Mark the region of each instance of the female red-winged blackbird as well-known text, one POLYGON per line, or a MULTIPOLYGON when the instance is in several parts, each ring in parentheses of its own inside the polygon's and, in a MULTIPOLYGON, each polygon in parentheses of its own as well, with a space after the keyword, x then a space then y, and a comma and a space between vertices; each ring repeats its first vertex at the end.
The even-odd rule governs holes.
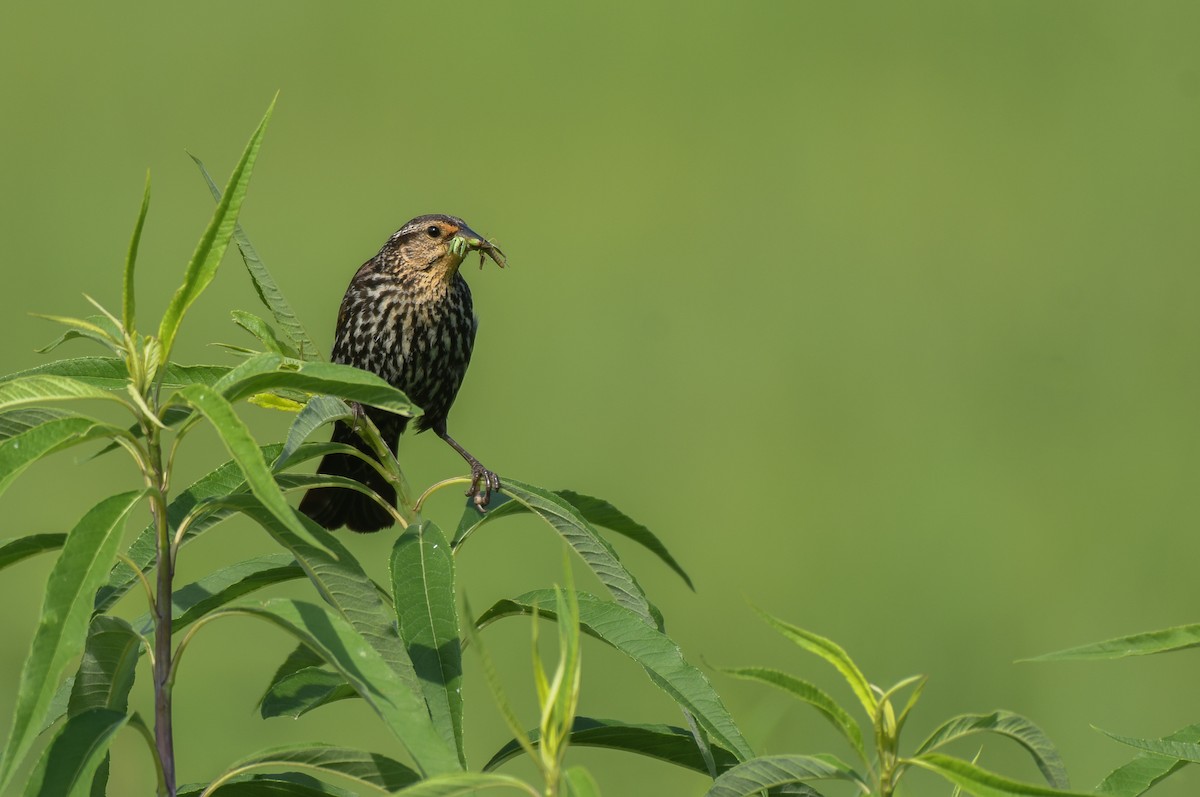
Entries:
MULTIPOLYGON (((447 417, 469 364, 477 326, 470 290, 458 269, 469 249, 487 253, 503 268, 504 254, 457 217, 436 214, 416 217, 390 237, 378 254, 358 269, 345 294, 338 315, 332 360, 374 372, 410 397, 425 413, 417 421, 418 432, 429 428, 455 449, 471 466, 472 482, 468 494, 481 509, 487 505, 491 491, 500 488, 499 478, 447 434, 447 417)), ((345 488, 313 488, 306 493, 299 509, 328 530, 344 525, 355 532, 372 532, 393 525, 393 516, 368 496, 345 488)), ((317 472, 348 477, 361 482, 395 506, 396 490, 367 462, 348 454, 329 454, 323 458, 317 472)), ((375 408, 360 408, 376 425, 393 452, 410 419, 375 408)), ((332 441, 349 444, 370 455, 370 449, 351 424, 337 422, 332 441)))

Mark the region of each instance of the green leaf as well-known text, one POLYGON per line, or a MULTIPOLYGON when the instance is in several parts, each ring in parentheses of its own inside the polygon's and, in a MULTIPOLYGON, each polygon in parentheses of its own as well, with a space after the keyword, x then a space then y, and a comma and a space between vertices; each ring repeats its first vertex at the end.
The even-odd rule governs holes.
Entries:
POLYGON ((459 766, 457 755, 444 741, 432 723, 419 690, 413 690, 363 637, 339 615, 322 606, 283 599, 272 599, 258 605, 233 606, 216 610, 209 617, 241 614, 259 617, 287 631, 340 673, 365 700, 404 745, 423 774, 436 774, 458 770, 459 766))
POLYGON ((453 553, 448 542, 439 528, 429 520, 409 527, 397 540, 391 554, 390 569, 395 607, 403 639, 422 687, 433 720, 447 742, 457 750, 464 769, 466 765, 462 726, 462 662, 459 619, 457 610, 453 553))
POLYGON ((111 709, 125 715, 128 707, 128 698, 134 682, 136 665, 142 646, 142 639, 124 619, 105 615, 96 615, 91 620, 82 658, 75 676, 67 709, 68 716, 74 716, 93 708, 111 709))
POLYGON ((760 615, 771 625, 786 637, 801 647, 817 655, 835 667, 847 682, 869 716, 875 716, 876 702, 869 683, 863 674, 848 655, 845 650, 832 641, 780 620, 758 609, 760 615))
POLYGON ((1146 739, 1119 735, 1098 728, 1104 734, 1117 741, 1144 751, 1195 763, 1200 763, 1200 744, 1170 739, 1146 739))
POLYGON ((9 379, 0 383, 0 411, 46 402, 85 399, 99 399, 117 402, 132 409, 128 402, 117 394, 93 386, 81 380, 60 376, 34 374, 9 379))
POLYGON ((764 683, 781 689, 818 710, 849 742, 863 761, 870 761, 859 726, 846 711, 826 693, 810 683, 774 669, 759 667, 745 667, 741 668, 722 668, 722 672, 735 677, 764 683))
POLYGON ((1108 659, 1157 654, 1187 649, 1200 646, 1200 624, 1191 624, 1150 632, 1136 634, 1071 648, 1023 660, 1031 662, 1108 659))
POLYGON ((163 316, 158 335, 162 345, 164 359, 169 358, 177 331, 187 310, 212 280, 233 234, 259 149, 275 104, 273 99, 262 120, 249 142, 226 187, 225 192, 196 248, 186 272, 183 283, 174 295, 163 316))
MULTIPOLYGON (((691 579, 658 538, 647 528, 627 516, 607 501, 567 490, 557 490, 553 492, 576 509, 587 522, 616 532, 645 547, 679 575, 690 588, 695 590, 691 579)), ((500 495, 501 500, 492 502, 486 514, 480 514, 472 502, 467 502, 452 544, 457 547, 461 541, 486 521, 530 511, 526 506, 500 495)))
POLYGON ((1070 785, 1065 766, 1052 742, 1038 727, 1022 716, 1003 710, 999 710, 988 714, 969 714, 952 718, 937 728, 916 751, 917 756, 929 752, 970 734, 981 732, 990 732, 1011 738, 1027 750, 1050 785, 1060 789, 1069 789, 1070 785))
POLYGON ((118 354, 123 353, 123 337, 120 329, 103 315, 95 315, 82 319, 40 314, 33 314, 43 319, 67 325, 71 328, 49 344, 37 350, 37 353, 47 353, 71 340, 81 338, 93 341, 118 354))
POLYGON ((57 409, 31 407, 0 413, 0 440, 4 440, 29 430, 50 421, 72 416, 73 414, 57 409))
MULTIPOLYGON (((306 577, 306 573, 295 561, 291 554, 278 553, 254 558, 225 567, 193 583, 176 588, 172 594, 173 610, 172 632, 176 633, 212 611, 237 599, 269 586, 306 577)), ((148 634, 153 630, 153 620, 148 612, 136 621, 133 626, 148 634)))
POLYGON ((231 314, 235 323, 257 339, 270 351, 287 357, 299 359, 299 354, 293 346, 288 342, 279 338, 275 330, 263 319, 249 312, 234 309, 231 314))
POLYGON ((264 719, 274 717, 286 717, 297 718, 319 707, 342 700, 356 697, 357 693, 351 688, 344 677, 317 667, 306 667, 275 679, 260 701, 260 714, 264 719))
MULTIPOLYGON (((283 332, 298 349, 302 360, 320 360, 319 352, 259 256, 239 222, 234 229, 234 238, 261 301, 270 311, 283 332)), ((191 156, 203 175, 216 201, 221 202, 221 193, 202 162, 196 156, 191 156)))
POLYGON ((291 424, 284 445, 272 466, 273 471, 278 472, 285 469, 290 464, 288 461, 297 448, 318 428, 330 422, 348 419, 353 415, 350 409, 343 401, 332 397, 319 395, 312 397, 291 424))
MULTIPOLYGON (((669 637, 645 623, 644 618, 629 609, 585 593, 578 593, 581 626, 583 631, 611 645, 641 665, 652 680, 683 708, 693 714, 696 720, 713 739, 743 760, 753 757, 752 751, 718 696, 703 673, 685 661, 679 648, 669 637)), ((555 617, 555 593, 550 590, 538 590, 507 600, 501 600, 479 617, 477 624, 480 628, 503 617, 535 613, 548 617, 555 617)))
POLYGON ((577 766, 567 769, 563 774, 563 782, 565 786, 565 797, 600 797, 600 791, 598 785, 586 769, 577 766))
POLYGON ((937 773, 953 784, 976 797, 1084 797, 1084 793, 1068 791, 1015 781, 979 768, 963 760, 937 753, 927 753, 920 756, 905 760, 905 762, 937 773))
MULTIPOLYGON (((178 494, 168 506, 168 522, 171 529, 177 529, 184 518, 202 503, 215 503, 217 499, 233 494, 244 493, 247 489, 245 478, 237 462, 231 460, 214 469, 178 494)), ((137 583, 137 575, 125 562, 119 562, 114 566, 107 583, 97 594, 95 608, 97 612, 106 611, 132 587, 137 583)), ((152 568, 156 553, 156 534, 154 524, 150 523, 144 527, 126 551, 126 556, 144 572, 152 568)), ((201 533, 234 513, 233 508, 215 510, 190 524, 181 543, 188 543, 201 533)), ((335 451, 342 452, 350 447, 328 443, 309 443, 301 446, 292 457, 295 464, 335 451)), ((281 448, 277 443, 260 448, 264 461, 276 458, 281 448)))
POLYGON ((57 733, 36 764, 24 791, 25 797, 88 797, 91 793, 94 775, 104 760, 112 737, 129 720, 124 712, 101 708, 92 708, 70 718, 57 733))
POLYGON ((420 409, 400 391, 375 374, 347 365, 317 362, 307 362, 296 366, 251 374, 233 382, 224 392, 231 403, 255 393, 284 389, 297 390, 315 394, 326 394, 384 409, 409 417, 420 415, 420 409))
POLYGON ((91 609, 91 597, 102 582, 116 556, 125 517, 142 496, 144 491, 134 491, 109 497, 91 509, 69 534, 62 551, 49 577, 42 610, 29 655, 25 660, 18 690, 11 729, 0 767, 0 792, 8 784, 16 768, 24 758, 43 720, 60 679, 68 663, 81 652, 84 646, 91 609))
POLYGON ((130 337, 136 338, 136 310, 134 277, 137 255, 141 237, 150 202, 151 190, 150 172, 147 171, 143 197, 137 221, 132 236, 125 265, 123 285, 123 326, 130 337))
POLYGON ((505 477, 502 491, 540 517, 564 538, 579 555, 619 604, 643 619, 645 624, 662 629, 661 615, 650 603, 640 585, 629 571, 623 566, 611 545, 565 500, 546 490, 505 477))
POLYGON ((59 549, 64 544, 67 535, 59 533, 46 533, 0 541, 0 570, 28 558, 41 553, 59 549))
POLYGON ((659 559, 680 576, 690 589, 695 589, 689 576, 660 540, 646 527, 626 515, 608 501, 568 490, 556 490, 556 494, 575 507, 586 520, 594 525, 610 529, 639 544, 656 555, 659 559))
POLYGON ((262 751, 242 759, 231 766, 223 778, 257 769, 281 767, 311 772, 321 776, 337 775, 361 785, 387 792, 398 790, 417 781, 419 777, 415 771, 401 763, 380 754, 368 753, 348 748, 321 744, 307 744, 278 747, 262 751))
POLYGON ((289 506, 274 479, 261 451, 247 427, 234 411, 233 406, 214 389, 203 385, 193 385, 179 391, 179 395, 206 417, 245 476, 249 489, 271 515, 304 542, 319 548, 323 547, 295 510, 289 506))
MULTIPOLYGON (((82 357, 55 361, 16 373, 0 377, 0 383, 8 383, 14 380, 34 376, 53 376, 68 377, 95 387, 116 390, 125 388, 129 382, 129 374, 124 358, 104 357, 82 357)), ((159 371, 159 377, 164 388, 174 389, 194 384, 212 385, 231 370, 228 366, 210 365, 184 366, 168 362, 159 371)))
POLYGON ((395 614, 391 607, 385 606, 374 584, 362 569, 361 565, 336 537, 304 516, 298 516, 307 527, 310 534, 324 544, 324 550, 309 544, 295 535, 261 507, 247 506, 243 511, 259 524, 293 555, 321 596, 333 606, 336 610, 389 665, 409 692, 422 695, 421 686, 398 632, 395 614))
POLYGON ((718 777, 706 793, 705 797, 748 797, 766 789, 794 784, 802 784, 816 780, 841 780, 859 784, 866 792, 866 785, 858 773, 831 756, 777 755, 754 758, 737 765, 718 777))
MULTIPOLYGON (((1095 789, 1095 793, 1115 797, 1138 797, 1167 777, 1185 766, 1188 762, 1172 756, 1149 752, 1141 752, 1133 759, 1110 773, 1095 789)), ((1164 738, 1163 741, 1200 743, 1200 724, 1194 724, 1186 727, 1164 738)))
POLYGON ((99 438, 124 436, 124 430, 100 421, 80 416, 69 416, 51 420, 0 442, 0 493, 7 489, 25 469, 41 458, 70 447, 99 438))
MULTIPOLYGON (((621 721, 576 717, 569 738, 570 745, 604 748, 643 755, 708 775, 708 768, 690 730, 666 725, 629 724, 621 721)), ((493 770, 520 754, 523 748, 516 740, 512 740, 499 750, 483 767, 484 772, 493 770)), ((739 761, 733 753, 721 747, 710 747, 719 773, 736 765, 739 761)), ((534 729, 527 734, 535 748, 539 743, 539 733, 534 729)))
MULTIPOLYGON (((263 775, 244 780, 236 780, 222 785, 215 797, 361 797, 356 793, 347 791, 309 777, 300 773, 279 773, 281 774, 263 775)), ((194 784, 180 788, 179 797, 203 797, 206 786, 202 784, 194 784)))
MULTIPOLYGON (((199 503, 246 489, 245 478, 236 461, 231 460, 214 469, 176 496, 167 507, 168 525, 173 531, 199 503)), ((105 585, 96 593, 95 612, 105 612, 139 580, 136 574, 124 561, 115 564, 105 585)), ((146 525, 127 549, 126 556, 144 572, 154 565, 156 554, 156 530, 152 522, 146 525)), ((218 520, 206 518, 192 524, 184 538, 185 544, 218 520)), ((278 446, 263 448, 263 456, 270 457, 278 453, 278 446)))
POLYGON ((538 791, 522 781, 508 776, 496 774, 455 773, 431 778, 396 792, 399 797, 457 797, 461 795, 472 795, 480 790, 494 788, 506 788, 523 792, 534 797, 541 797, 538 791))

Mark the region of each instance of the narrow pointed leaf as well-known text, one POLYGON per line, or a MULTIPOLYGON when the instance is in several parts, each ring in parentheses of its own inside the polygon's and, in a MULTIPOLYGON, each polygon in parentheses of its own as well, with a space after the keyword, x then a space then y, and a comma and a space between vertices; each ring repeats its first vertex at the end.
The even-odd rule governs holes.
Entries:
POLYGON ((289 429, 284 445, 271 468, 277 472, 286 468, 289 464, 288 460, 300 445, 318 428, 333 421, 348 419, 352 414, 345 402, 330 396, 317 395, 311 398, 292 423, 289 429))
POLYGON ((147 172, 142 202, 131 240, 126 260, 123 284, 123 308, 122 317, 124 327, 130 336, 136 337, 136 307, 134 278, 137 256, 141 237, 150 202, 151 190, 150 172, 147 172))
POLYGON ((591 524, 612 530, 639 544, 654 554, 686 583, 688 587, 694 590, 694 586, 689 576, 660 540, 646 527, 626 515, 608 501, 568 490, 559 490, 555 493, 572 505, 591 524))
POLYGON ((473 795, 478 791, 497 788, 520 791, 533 797, 541 797, 538 791, 522 781, 505 775, 492 774, 456 773, 431 778, 396 792, 397 797, 458 797, 462 795, 473 795))
POLYGON ((362 785, 386 792, 398 790, 417 781, 420 775, 406 765, 385 756, 332 745, 309 744, 280 747, 261 751, 238 761, 228 768, 229 773, 269 768, 285 768, 321 776, 336 775, 362 785))
POLYGON ((62 551, 49 577, 41 614, 30 651, 22 670, 11 727, 0 768, 0 792, 4 788, 27 753, 45 716, 67 664, 82 651, 86 638, 93 594, 103 581, 116 556, 125 517, 142 496, 143 490, 114 495, 100 502, 86 514, 69 534, 62 551))
POLYGON ((705 797, 748 797, 768 789, 821 780, 840 780, 864 785, 861 777, 851 768, 831 757, 823 756, 787 755, 776 755, 755 758, 737 765, 718 777, 706 793, 705 797))
POLYGON ((1191 624, 1150 632, 1136 634, 1071 648, 1031 658, 1023 661, 1036 662, 1103 659, 1114 659, 1132 656, 1150 655, 1187 649, 1200 646, 1200 624, 1191 624))
POLYGON ((1060 789, 1070 789, 1069 780, 1064 763, 1053 744, 1045 734, 1033 723, 1021 716, 1007 711, 999 710, 988 714, 970 714, 952 718, 936 729, 916 751, 917 756, 932 751, 963 737, 978 732, 990 732, 1011 738, 1022 746, 1032 757, 1049 784, 1060 789))
MULTIPOLYGON (((583 631, 611 645, 641 665, 652 680, 683 708, 692 713, 699 724, 717 743, 733 752, 742 760, 753 758, 753 752, 715 691, 702 672, 685 661, 679 648, 669 637, 647 624, 641 616, 622 606, 585 593, 578 594, 581 627, 583 631)), ((502 617, 536 613, 548 617, 555 617, 555 598, 553 590, 538 590, 507 600, 500 601, 478 618, 477 625, 481 628, 502 617)))
POLYGON ((232 405, 214 389, 203 385, 192 385, 180 391, 179 395, 185 399, 209 420, 229 453, 238 464, 252 493, 273 517, 305 543, 319 548, 323 547, 294 509, 289 506, 274 479, 261 451, 246 425, 234 411, 232 405))
MULTIPOLYGON (((177 633, 210 612, 239 598, 269 586, 306 577, 306 573, 295 561, 291 554, 279 553, 253 558, 225 567, 193 583, 177 587, 172 594, 173 610, 172 632, 177 633)), ((146 613, 132 625, 146 635, 153 631, 153 619, 146 613)))
POLYGON ((738 678, 753 680, 777 687, 817 709, 850 743, 863 761, 869 761, 870 757, 867 753, 861 730, 851 716, 826 693, 810 683, 774 669, 759 667, 745 667, 741 668, 722 668, 722 672, 738 678))
MULTIPOLYGON (((18 379, 35 376, 67 377, 94 387, 113 390, 125 388, 129 381, 129 375, 124 358, 108 357, 81 357, 51 362, 0 378, 0 384, 6 384, 18 379)), ((193 384, 212 385, 230 370, 227 366, 209 365, 185 366, 167 362, 159 371, 159 377, 164 388, 174 389, 193 384)))
MULTIPOLYGON (((691 579, 662 543, 649 529, 630 518, 607 501, 567 490, 557 490, 552 492, 575 508, 584 519, 593 525, 610 529, 645 547, 680 576, 689 587, 694 589, 691 579)), ((530 511, 526 506, 501 495, 501 501, 495 501, 489 506, 486 514, 480 514, 472 502, 467 502, 452 544, 456 546, 484 522, 530 511)))
POLYGON ((101 708, 92 708, 69 718, 57 733, 36 764, 24 791, 25 797, 88 797, 92 791, 93 777, 105 758, 112 738, 128 719, 124 712, 101 708))
POLYGON ((0 570, 28 558, 41 553, 59 549, 64 544, 67 535, 59 533, 50 533, 31 535, 24 537, 0 541, 0 570))
POLYGON ((35 317, 67 326, 80 335, 104 344, 116 351, 120 351, 123 341, 123 334, 114 321, 106 315, 94 316, 83 319, 73 317, 38 313, 33 313, 35 317))
POLYGON ((7 489, 25 469, 41 458, 61 450, 95 439, 124 435, 122 429, 100 421, 80 416, 70 416, 51 420, 0 442, 0 493, 7 489))
POLYGON ((34 374, 0 382, 0 411, 44 402, 86 399, 98 399, 117 402, 128 407, 128 402, 117 394, 94 386, 80 380, 62 376, 34 374))
POLYGON ((435 725, 458 753, 465 769, 466 763, 463 745, 462 716, 462 661, 453 554, 447 540, 439 528, 429 520, 410 527, 398 537, 391 554, 390 569, 394 600, 402 636, 418 678, 435 725))
MULTIPOLYGON (((1187 765, 1188 761, 1173 756, 1145 751, 1140 753, 1133 759, 1110 773, 1095 789, 1095 793, 1112 797, 1138 797, 1165 778, 1187 765)), ((1164 741, 1200 743, 1200 724, 1194 724, 1165 737, 1164 741)))
POLYGON ((935 772, 974 797, 1084 797, 1084 793, 1075 792, 1019 782, 982 769, 963 760, 938 753, 928 753, 905 761, 913 765, 935 772))
POLYGON ((299 354, 290 342, 281 339, 273 328, 263 319, 249 312, 238 310, 233 310, 231 315, 235 323, 256 338, 270 351, 292 358, 300 359, 299 354))
MULTIPOLYGON (((643 755, 707 775, 709 771, 690 730, 666 725, 628 724, 621 721, 576 717, 569 738, 570 745, 604 748, 643 755)), ((483 767, 484 771, 493 770, 522 753, 523 747, 514 739, 502 747, 483 767)), ((715 746, 711 748, 718 773, 737 765, 739 759, 725 748, 715 746)), ((541 741, 538 732, 534 730, 528 734, 532 744, 537 747, 541 741)))
POLYGON ((835 667, 847 682, 870 717, 875 715, 876 701, 868 681, 843 648, 832 641, 785 622, 759 610, 760 615, 771 625, 786 637, 801 647, 817 655, 835 667))
POLYGON ((275 104, 274 99, 249 142, 231 176, 223 197, 217 207, 191 258, 182 284, 173 297, 165 312, 160 325, 158 337, 162 344, 164 357, 169 357, 177 331, 187 310, 212 280, 232 236, 260 146, 275 104))
POLYGON ((643 619, 646 624, 658 628, 662 627, 661 616, 649 601, 639 583, 623 565, 609 543, 566 501, 553 493, 534 486, 506 478, 503 483, 503 491, 540 517, 567 541, 612 595, 616 602, 643 619))
POLYGON ((1200 763, 1200 744, 1170 739, 1146 739, 1119 735, 1100 729, 1102 733, 1123 744, 1148 752, 1194 763, 1200 763))
MULTIPOLYGON (((66 342, 77 339, 87 339, 99 344, 115 354, 122 354, 122 345, 117 342, 120 338, 118 330, 106 331, 105 327, 109 324, 108 320, 102 316, 90 316, 86 320, 90 326, 84 327, 74 326, 46 345, 35 350, 38 354, 44 354, 53 351, 66 342), (101 327, 101 331, 93 331, 97 327, 101 327)), ((60 321, 65 320, 52 316, 40 316, 46 320, 60 321)))
POLYGON ((444 741, 432 723, 420 692, 404 682, 378 652, 339 615, 323 606, 284 599, 272 599, 258 605, 227 607, 213 612, 210 616, 242 614, 259 617, 289 632, 345 677, 404 745, 424 775, 454 771, 459 768, 458 756, 444 741))
MULTIPOLYGON (((234 238, 256 290, 262 302, 270 311, 284 333, 298 349, 302 359, 315 361, 320 358, 319 351, 309 336, 267 268, 250 242, 240 223, 234 227, 234 238)), ((221 192, 200 160, 192 156, 217 202, 221 202, 221 192)))
POLYGON ((142 640, 126 620, 105 615, 96 615, 91 620, 82 658, 76 672, 67 711, 71 717, 93 708, 109 709, 125 714, 128 707, 128 698, 134 682, 137 661, 141 651, 142 640))

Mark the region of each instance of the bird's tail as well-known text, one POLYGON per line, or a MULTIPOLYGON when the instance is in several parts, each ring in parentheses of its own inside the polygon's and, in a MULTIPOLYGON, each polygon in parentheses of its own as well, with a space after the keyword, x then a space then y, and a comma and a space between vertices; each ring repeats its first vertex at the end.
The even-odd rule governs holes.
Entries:
MULTIPOLYGON (((323 487, 310 489, 299 505, 299 510, 326 529, 333 530, 344 525, 352 531, 364 533, 377 531, 392 526, 395 520, 387 510, 366 494, 345 488, 323 487)), ((363 460, 350 454, 333 453, 324 456, 318 468, 318 473, 346 477, 361 482, 394 507, 397 500, 396 489, 374 467, 363 460)), ((385 418, 373 417, 384 440, 394 453, 400 436, 408 419, 390 414, 385 418)), ((351 426, 342 422, 336 422, 331 441, 350 445, 369 456, 374 456, 369 446, 351 426)))

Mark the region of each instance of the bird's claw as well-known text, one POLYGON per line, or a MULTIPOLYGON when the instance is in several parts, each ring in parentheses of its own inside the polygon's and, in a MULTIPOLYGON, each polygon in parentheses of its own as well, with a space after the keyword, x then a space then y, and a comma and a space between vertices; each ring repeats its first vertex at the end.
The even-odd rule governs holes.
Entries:
POLYGON ((467 497, 472 498, 477 509, 482 512, 490 502, 491 492, 501 490, 501 483, 497 474, 483 467, 481 463, 475 461, 472 465, 470 489, 465 493, 467 497))

